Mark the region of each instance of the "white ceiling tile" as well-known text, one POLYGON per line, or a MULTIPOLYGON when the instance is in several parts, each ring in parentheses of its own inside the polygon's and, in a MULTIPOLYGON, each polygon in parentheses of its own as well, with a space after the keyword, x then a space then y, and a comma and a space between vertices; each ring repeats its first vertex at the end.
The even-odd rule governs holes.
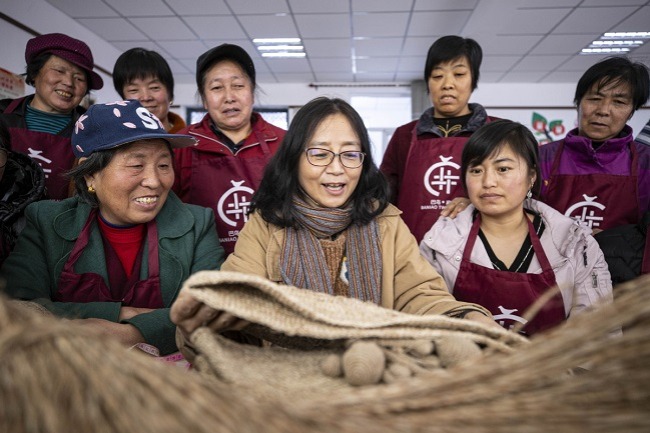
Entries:
POLYGON ((291 9, 294 14, 304 14, 327 13, 348 13, 350 9, 350 0, 290 0, 289 2, 291 9))
POLYGON ((395 74, 393 73, 378 72, 370 71, 364 71, 356 73, 355 76, 357 79, 361 79, 365 81, 388 82, 393 81, 395 74))
POLYGON ((555 83, 572 83, 577 84, 584 71, 556 71, 549 74, 540 82, 555 83))
POLYGON ((182 59, 197 59, 200 55, 206 51, 206 46, 200 41, 193 40, 191 41, 161 41, 160 45, 164 47, 165 51, 175 58, 182 59))
POLYGON ((538 34, 550 32, 556 25, 556 24, 570 13, 572 9, 548 9, 518 9, 508 16, 503 18, 502 22, 498 24, 500 32, 511 34, 538 34))
POLYGON ((353 81, 354 75, 350 72, 345 73, 337 72, 315 71, 316 81, 319 82, 348 82, 353 81))
POLYGON ((576 54, 589 44, 595 39, 590 35, 575 35, 571 36, 563 35, 548 35, 529 53, 533 55, 576 54))
POLYGON ((406 29, 409 17, 408 13, 397 12, 393 13, 380 13, 356 14, 352 17, 353 37, 382 37, 397 36, 402 37, 406 33, 406 29), (390 22, 390 26, 385 24, 390 22))
POLYGON ((90 18, 86 19, 80 19, 79 22, 90 30, 109 42, 120 41, 136 41, 141 40, 145 41, 149 39, 144 33, 140 31, 133 25, 123 18, 90 18))
POLYGON ((438 10, 472 10, 476 7, 480 0, 416 0, 414 10, 418 11, 427 10, 425 11, 438 10))
POLYGON ((353 12, 394 12, 399 11, 410 12, 411 8, 411 2, 398 1, 392 0, 352 0, 351 3, 353 12))
POLYGON ((509 82, 536 82, 543 78, 546 73, 547 72, 540 71, 536 72, 510 72, 504 75, 501 81, 506 80, 509 82))
POLYGON ((397 68, 397 59, 394 57, 379 58, 375 58, 365 59, 357 59, 356 62, 357 67, 357 71, 370 72, 389 72, 394 73, 397 68))
POLYGON ((296 73, 311 72, 311 68, 307 60, 303 58, 266 58, 265 61, 271 71, 276 72, 283 73, 287 72, 288 73, 294 72, 296 73))
POLYGON ((160 47, 153 41, 145 40, 147 41, 118 41, 112 42, 112 45, 119 49, 119 50, 123 52, 128 50, 132 48, 144 48, 144 49, 156 51, 162 54, 160 47))
MULTIPOLYGON (((534 8, 557 7, 565 7, 570 8, 578 5, 580 3, 585 1, 581 0, 545 0, 541 3, 540 0, 518 0, 518 7, 522 8, 526 7, 529 8, 534 7, 534 8)), ((611 4, 611 0, 607 0, 610 2, 611 4)))
POLYGON ((306 38, 333 38, 350 37, 350 17, 346 14, 310 14, 308 15, 296 15, 295 18, 301 37, 306 38))
POLYGON ((553 70, 560 65, 571 58, 567 54, 562 56, 527 56, 514 66, 512 70, 516 72, 532 72, 553 70))
POLYGON ((193 73, 182 73, 174 72, 174 78, 175 84, 194 84, 195 82, 195 74, 193 73))
POLYGON ((87 0, 83 1, 75 0, 47 0, 48 3, 71 17, 78 18, 115 17, 119 16, 117 12, 108 6, 101 0, 87 0))
POLYGON ((165 0, 171 9, 179 16, 185 16, 222 15, 230 15, 231 12, 224 0, 165 0))
POLYGON ((485 72, 481 71, 480 77, 480 81, 479 85, 480 87, 480 83, 492 83, 499 82, 499 81, 504 74, 504 72, 491 72, 487 71, 485 72))
POLYGON ((646 6, 635 12, 629 17, 609 30, 614 31, 647 31, 650 27, 650 6, 646 6))
POLYGON ((179 17, 162 17, 156 18, 147 17, 143 18, 132 18, 129 20, 144 33, 152 39, 157 40, 193 40, 197 37, 184 22, 179 17))
POLYGON ((278 82, 281 83, 306 82, 310 82, 314 81, 314 75, 310 73, 298 73, 288 72, 276 77, 278 82))
POLYGON ((561 65, 556 69, 559 71, 579 71, 582 73, 586 71, 591 66, 609 56, 606 55, 580 55, 573 57, 569 60, 561 65))
POLYGON ((423 76, 424 74, 425 62, 425 58, 421 56, 417 57, 408 57, 402 56, 399 60, 398 68, 398 72, 417 72, 418 75, 423 76))
POLYGON ((398 71, 395 76, 395 80, 398 82, 409 82, 418 81, 422 79, 421 74, 415 73, 417 72, 402 72, 398 71))
POLYGON ((402 50, 402 56, 422 56, 422 62, 424 63, 427 54, 430 47, 435 41, 438 37, 427 36, 423 37, 407 37, 405 40, 404 46, 402 50))
POLYGON ((289 16, 277 16, 271 15, 267 16, 261 15, 247 15, 238 17, 246 33, 252 38, 278 38, 299 37, 298 32, 291 17, 289 16))
POLYGON ((489 72, 503 72, 507 71, 523 57, 521 56, 496 56, 490 55, 488 56, 484 56, 482 62, 481 66, 479 70, 481 74, 489 72))
POLYGON ((117 11, 123 16, 127 17, 144 16, 148 17, 155 16, 169 16, 173 15, 173 11, 167 6, 163 0, 139 0, 135 1, 131 0, 110 0, 109 4, 113 9, 117 11))
POLYGON ((303 44, 308 57, 313 58, 326 57, 345 57, 350 58, 352 53, 352 44, 349 38, 331 39, 324 38, 320 39, 304 39, 303 44))
POLYGON ((204 39, 221 39, 224 35, 228 35, 230 39, 247 39, 247 36, 235 18, 231 16, 194 16, 183 18, 186 23, 199 38, 204 39))
POLYGON ((440 12, 420 12, 413 14, 408 31, 408 36, 432 36, 436 35, 440 36, 452 34, 460 34, 471 12, 465 11, 442 11, 440 12))
POLYGON ((352 62, 350 58, 310 58, 309 61, 313 70, 316 72, 352 72, 352 62))
MULTIPOLYGON (((612 0, 584 0, 580 5, 584 7, 593 6, 605 6, 612 7, 612 0)), ((643 5, 647 3, 647 0, 617 0, 616 2, 617 6, 643 5)))
POLYGON ((353 42, 356 56, 399 56, 401 52, 403 42, 403 38, 375 38, 377 39, 365 40, 356 40, 353 42))
POLYGON ((166 58, 167 61, 171 70, 174 75, 175 78, 177 74, 180 74, 189 73, 194 70, 194 68, 189 68, 179 61, 178 60, 166 58))
POLYGON ((590 8, 586 7, 577 9, 567 16, 567 18, 558 25, 554 30, 554 34, 592 34, 596 33, 596 36, 613 28, 616 24, 636 10, 636 7, 620 7, 596 7, 590 8), (601 30, 594 32, 594 23, 598 23, 601 30))
POLYGON ((484 53, 488 53, 491 55, 522 55, 527 53, 544 36, 530 35, 491 35, 490 37, 482 38, 478 38, 477 41, 479 41, 484 53))
POLYGON ((287 1, 283 0, 225 0, 235 14, 265 14, 288 13, 289 11, 287 1))

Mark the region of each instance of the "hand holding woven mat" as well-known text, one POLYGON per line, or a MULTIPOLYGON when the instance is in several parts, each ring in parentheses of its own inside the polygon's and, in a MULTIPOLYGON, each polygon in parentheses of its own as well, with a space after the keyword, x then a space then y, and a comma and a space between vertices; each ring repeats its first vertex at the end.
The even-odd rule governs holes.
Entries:
POLYGON ((527 344, 527 340, 512 332, 470 321, 435 315, 418 316, 390 310, 354 299, 333 296, 275 283, 260 277, 233 272, 203 271, 193 275, 185 282, 183 290, 216 310, 226 312, 252 323, 245 332, 272 342, 275 346, 262 348, 238 344, 215 334, 206 328, 199 328, 191 336, 192 348, 200 354, 195 361, 197 368, 229 383, 255 386, 258 392, 268 391, 274 393, 282 390, 295 393, 300 390, 312 392, 314 386, 325 388, 393 382, 399 378, 435 371, 480 356, 482 352, 510 353, 516 347, 527 344))
POLYGON ((97 336, 74 323, 30 312, 0 297, 0 431, 16 433, 38 432, 43 433, 75 432, 206 433, 388 433, 402 432, 469 433, 521 432, 532 433, 609 433, 613 432, 646 433, 650 430, 650 338, 650 278, 646 277, 618 286, 614 303, 583 315, 546 333, 535 336, 527 347, 507 355, 486 357, 483 362, 460 366, 447 375, 427 375, 382 386, 349 388, 338 392, 317 389, 301 398, 289 398, 281 393, 261 400, 249 389, 216 381, 152 360, 149 356, 125 349, 119 342, 97 336), (566 375, 568 369, 584 363, 591 363, 591 370, 585 374, 566 375), (610 330, 621 327, 625 330, 619 338, 612 338, 610 330))

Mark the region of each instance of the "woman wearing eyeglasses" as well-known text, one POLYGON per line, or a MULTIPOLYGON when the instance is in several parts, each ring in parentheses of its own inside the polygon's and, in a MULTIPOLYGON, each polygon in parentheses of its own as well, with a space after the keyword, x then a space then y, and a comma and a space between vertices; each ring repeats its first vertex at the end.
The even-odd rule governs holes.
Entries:
MULTIPOLYGON (((254 195, 252 205, 253 213, 241 232, 234 251, 222 266, 222 270, 257 274, 276 282, 316 291, 360 299, 388 308, 415 314, 441 314, 475 320, 496 325, 487 311, 477 305, 457 301, 448 291, 441 277, 420 254, 415 239, 401 218, 399 210, 388 203, 387 182, 372 161, 367 131, 358 113, 345 101, 322 97, 313 100, 300 109, 296 115, 283 142, 267 167, 260 187, 254 195)), ((241 330, 246 323, 226 313, 215 311, 182 291, 171 310, 172 319, 186 336, 199 326, 209 325, 214 331, 241 330)))

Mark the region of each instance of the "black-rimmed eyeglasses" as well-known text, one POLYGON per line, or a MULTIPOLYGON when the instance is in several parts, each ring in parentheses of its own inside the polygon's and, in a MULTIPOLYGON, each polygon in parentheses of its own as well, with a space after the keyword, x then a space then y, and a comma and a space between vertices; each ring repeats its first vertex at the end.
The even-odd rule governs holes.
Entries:
POLYGON ((314 148, 307 148, 305 152, 309 163, 315 166, 327 166, 332 163, 332 162, 337 155, 341 164, 347 168, 357 168, 362 165, 365 157, 365 153, 358 151, 346 151, 338 153, 325 149, 312 147, 314 148))

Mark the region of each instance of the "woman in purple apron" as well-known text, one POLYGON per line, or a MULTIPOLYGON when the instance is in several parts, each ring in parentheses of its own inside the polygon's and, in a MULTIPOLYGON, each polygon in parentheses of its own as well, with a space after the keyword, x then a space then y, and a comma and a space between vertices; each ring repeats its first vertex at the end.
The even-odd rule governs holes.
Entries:
POLYGON ((218 269, 225 256, 215 235, 214 218, 211 210, 183 204, 170 190, 174 180, 172 148, 196 144, 192 136, 168 134, 158 119, 135 100, 93 105, 76 123, 72 143, 74 154, 81 162, 69 173, 78 195, 67 200, 38 202, 27 207, 27 224, 14 250, 4 264, 0 272, 7 282, 7 292, 13 297, 40 303, 57 315, 77 320, 82 325, 117 338, 126 345, 145 343, 156 347, 162 355, 176 351, 174 326, 169 319, 169 308, 184 281, 190 274, 203 269, 218 269))
POLYGON ((445 36, 435 41, 429 49, 424 70, 424 77, 432 106, 421 115, 420 119, 401 126, 394 133, 385 152, 380 169, 388 178, 391 189, 391 202, 403 212, 402 217, 418 242, 442 214, 456 213, 467 205, 467 201, 458 199, 464 196, 460 174, 460 159, 463 147, 469 138, 478 128, 491 120, 482 105, 468 102, 472 93, 477 87, 483 50, 475 40, 458 36, 445 36))
POLYGON ((59 200, 69 197, 69 181, 64 173, 73 167, 75 160, 70 144, 74 124, 85 111, 80 105, 83 98, 91 91, 103 88, 103 80, 93 69, 94 65, 92 52, 84 42, 59 33, 39 35, 29 40, 26 46, 25 57, 27 64, 25 82, 35 88, 35 94, 13 100, 7 99, 0 101, 0 118, 8 126, 12 139, 12 150, 29 156, 41 165, 45 174, 48 197, 59 200))
POLYGON ((253 112, 255 81, 255 69, 252 60, 245 50, 236 45, 222 44, 206 52, 197 59, 196 81, 207 113, 201 122, 191 125, 179 132, 194 136, 199 142, 196 147, 175 150, 176 182, 173 189, 184 202, 210 207, 214 211, 219 239, 227 254, 232 252, 239 233, 247 220, 252 196, 259 186, 266 165, 284 137, 285 131, 265 121, 260 114, 253 112))
POLYGON ((529 335, 548 329, 589 307, 612 300, 612 283, 603 254, 587 228, 533 198, 539 193, 540 179, 536 140, 529 130, 521 124, 505 120, 499 120, 482 127, 473 136, 464 147, 461 167, 463 183, 472 204, 454 218, 441 218, 425 236, 420 246, 421 252, 444 277, 454 296, 459 300, 480 304, 490 310, 497 322, 509 329, 516 325, 529 335), (531 318, 524 314, 546 291, 557 285, 560 291, 546 302, 539 312, 531 318))
POLYGON ((595 232, 627 224, 635 224, 650 207, 650 147, 633 140, 633 131, 626 123, 640 107, 646 103, 650 94, 650 78, 646 66, 641 63, 635 63, 623 57, 614 57, 598 62, 587 70, 580 79, 577 86, 574 101, 578 109, 578 128, 574 129, 562 140, 541 146, 540 151, 541 172, 543 180, 541 195, 543 201, 564 214, 580 221, 595 232))

